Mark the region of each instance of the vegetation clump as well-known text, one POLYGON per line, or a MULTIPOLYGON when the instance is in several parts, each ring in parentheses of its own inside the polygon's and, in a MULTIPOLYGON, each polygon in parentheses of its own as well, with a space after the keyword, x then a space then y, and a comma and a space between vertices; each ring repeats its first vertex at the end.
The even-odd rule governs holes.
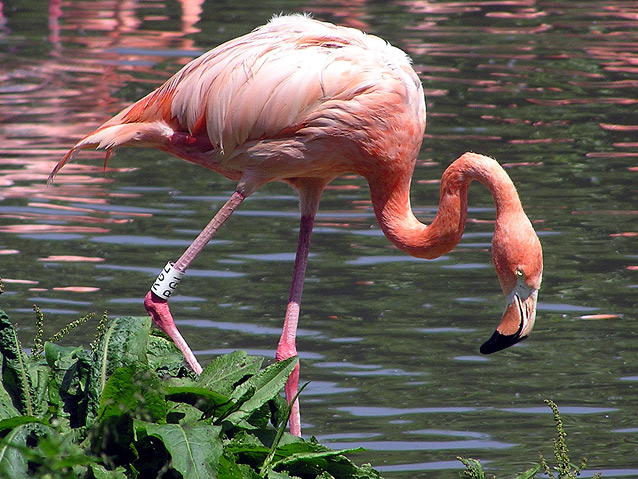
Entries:
POLYGON ((297 361, 296 357, 262 368, 263 359, 238 351, 216 358, 198 377, 185 368, 181 354, 170 340, 151 331, 151 317, 102 318, 97 336, 90 351, 80 347, 64 347, 53 342, 89 317, 72 323, 48 341, 43 341, 43 314, 36 308, 36 335, 30 355, 22 349, 15 328, 5 313, 0 310, 0 359, 2 363, 0 382, 0 477, 18 479, 35 477, 50 479, 207 478, 233 479, 344 478, 363 479, 381 477, 369 465, 355 466, 343 453, 321 445, 315 439, 303 440, 284 432, 290 408, 279 394, 297 361))
MULTIPOLYGON (((556 466, 550 466, 542 452, 539 452, 539 464, 516 476, 515 479, 531 479, 541 472, 548 477, 554 479, 576 479, 585 468, 587 463, 587 459, 583 458, 578 466, 572 463, 568 455, 568 450, 565 439, 567 435, 564 429, 562 417, 557 406, 553 401, 546 399, 545 402, 550 408, 553 414, 557 436, 552 440, 553 452, 556 462, 556 466)), ((456 457, 462 462, 466 469, 461 473, 461 477, 468 479, 485 479, 485 473, 480 462, 480 460, 456 457)), ((593 479, 597 479, 601 477, 600 473, 593 475, 593 479)))

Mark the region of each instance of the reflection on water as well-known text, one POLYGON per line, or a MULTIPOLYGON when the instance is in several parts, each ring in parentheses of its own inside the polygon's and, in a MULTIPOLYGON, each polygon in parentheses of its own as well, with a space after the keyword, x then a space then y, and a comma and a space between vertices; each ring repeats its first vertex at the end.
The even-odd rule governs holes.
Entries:
MULTIPOLYGON (((0 273, 7 288, 0 301, 27 339, 32 333, 32 303, 40 305, 51 330, 92 310, 117 315, 143 314, 140 300, 162 264, 177 257, 233 190, 233 183, 160 153, 140 150, 121 150, 105 169, 103 153, 85 152, 46 186, 51 168, 80 137, 158 85, 191 58, 268 20, 273 13, 307 10, 319 18, 361 28, 384 37, 410 53, 425 85, 429 124, 415 175, 412 199, 418 214, 427 221, 435 214, 439 177, 447 164, 467 149, 495 156, 507 167, 544 244, 546 266, 536 329, 530 339, 511 350, 484 358, 476 353, 479 344, 488 337, 501 314, 502 301, 488 254, 494 214, 488 193, 479 187, 471 188, 468 230, 457 250, 435 261, 416 260, 396 251, 377 228, 364 181, 351 175, 337 180, 325 194, 315 230, 299 336, 303 380, 311 381, 301 404, 305 431, 336 448, 367 447, 353 459, 372 463, 389 478, 458 477, 457 454, 481 458, 492 473, 505 477, 528 468, 540 449, 548 456, 553 422, 542 398, 553 398, 563 411, 573 457, 588 456, 591 469, 584 478, 601 469, 606 477, 637 476, 635 291, 638 286, 636 209, 638 10, 632 2, 609 1, 594 8, 586 1, 352 1, 235 3, 182 0, 177 2, 38 0, 19 7, 0 2, 0 273)), ((172 303, 180 327, 203 360, 239 348, 272 358, 285 305, 298 224, 297 197, 284 185, 270 185, 247 201, 188 273, 172 303)), ((87 344, 93 331, 84 329, 87 344)))

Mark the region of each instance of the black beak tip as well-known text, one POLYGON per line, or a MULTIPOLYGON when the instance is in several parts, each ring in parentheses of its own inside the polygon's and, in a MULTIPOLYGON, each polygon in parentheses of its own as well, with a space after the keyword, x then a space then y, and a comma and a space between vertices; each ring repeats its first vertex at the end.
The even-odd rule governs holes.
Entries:
POLYGON ((480 348, 480 352, 487 355, 507 348, 521 341, 526 338, 526 336, 522 337, 517 334, 511 335, 504 335, 496 331, 495 331, 491 338, 484 343, 480 348))

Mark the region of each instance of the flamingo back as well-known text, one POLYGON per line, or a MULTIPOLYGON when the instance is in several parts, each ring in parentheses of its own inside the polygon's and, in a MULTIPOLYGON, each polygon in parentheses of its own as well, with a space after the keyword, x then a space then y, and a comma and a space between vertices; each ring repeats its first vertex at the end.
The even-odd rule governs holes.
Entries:
MULTIPOLYGON (((248 34, 225 43, 190 62, 159 88, 124 110, 77 144, 56 168, 55 173, 78 149, 93 146, 110 149, 119 146, 155 146, 230 176, 228 172, 263 167, 267 147, 257 148, 259 159, 252 162, 246 150, 261 142, 273 147, 271 140, 303 138, 302 143, 321 138, 346 138, 378 154, 378 150, 411 142, 410 156, 416 156, 425 124, 425 104, 421 84, 406 54, 378 37, 353 29, 317 21, 303 15, 274 17, 268 24, 248 34), (172 138, 171 131, 186 135, 212 158, 210 162, 168 145, 172 138), (152 137, 121 129, 119 125, 144 123, 148 126, 135 131, 152 133, 152 137), (406 138, 389 138, 391 133, 400 134, 406 138)), ((288 162, 268 179, 304 174, 302 169, 288 162)), ((327 142, 320 149, 324 155, 330 149, 327 142)), ((342 170, 359 171, 349 165, 342 170)))

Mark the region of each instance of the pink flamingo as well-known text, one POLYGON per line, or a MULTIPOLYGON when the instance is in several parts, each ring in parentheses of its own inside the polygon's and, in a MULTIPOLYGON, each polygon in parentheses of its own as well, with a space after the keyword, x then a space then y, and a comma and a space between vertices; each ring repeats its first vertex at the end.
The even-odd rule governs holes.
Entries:
MULTIPOLYGON (((218 47, 190 62, 162 86, 127 108, 76 144, 54 168, 51 179, 78 150, 92 147, 106 150, 106 162, 115 148, 122 146, 154 147, 218 172, 238 183, 235 192, 175 264, 169 263, 145 298, 145 307, 157 325, 172 338, 196 373, 203 370, 175 326, 166 301, 192 261, 244 199, 270 180, 285 181, 297 190, 300 198, 301 222, 290 295, 276 357, 278 361, 297 354, 295 340, 313 222, 323 189, 335 178, 346 173, 358 173, 368 181, 375 214, 385 236, 401 250, 418 258, 436 258, 452 250, 460 242, 467 215, 467 189, 472 179, 483 183, 492 193, 496 207, 496 221, 492 252, 494 265, 507 303, 501 322, 493 336, 480 348, 483 353, 498 351, 526 338, 534 326, 537 296, 542 274, 542 249, 509 176, 494 159, 471 153, 465 153, 448 167, 441 180, 439 209, 429 227, 415 218, 409 202, 410 183, 425 127, 425 103, 421 83, 406 54, 379 38, 351 28, 340 27, 299 15, 276 17, 266 25, 218 47)), ((289 403, 298 389, 299 368, 294 369, 284 389, 289 403)), ((298 401, 294 403, 290 421, 291 433, 301 435, 298 401)))

